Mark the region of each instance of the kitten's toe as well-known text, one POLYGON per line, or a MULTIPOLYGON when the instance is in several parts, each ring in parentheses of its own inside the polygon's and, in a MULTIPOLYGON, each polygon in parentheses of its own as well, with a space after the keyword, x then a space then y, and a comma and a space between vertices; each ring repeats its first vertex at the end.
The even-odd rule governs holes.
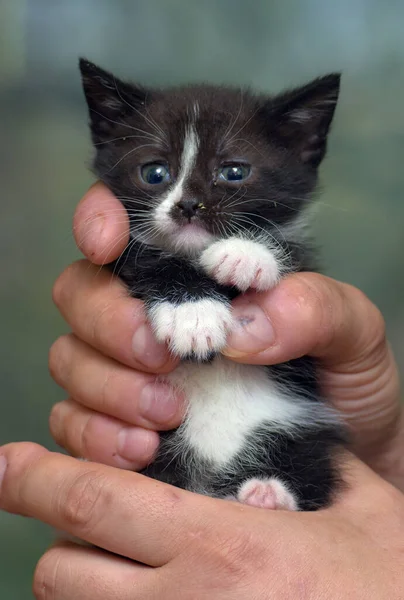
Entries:
POLYGON ((238 501, 251 506, 275 510, 277 509, 290 510, 294 511, 298 510, 298 505, 295 497, 281 481, 275 478, 265 479, 254 478, 247 481, 241 486, 237 495, 238 501))
POLYGON ((280 266, 276 255, 263 245, 253 241, 235 238, 218 241, 207 248, 201 255, 200 262, 203 269, 214 279, 221 284, 236 287, 242 291, 252 288, 262 291, 272 288, 280 279, 280 266))
POLYGON ((182 358, 191 357, 197 360, 204 360, 208 359, 221 350, 226 344, 227 335, 232 325, 232 319, 229 305, 218 300, 208 299, 201 299, 176 305, 168 302, 162 302, 149 309, 149 314, 153 329, 158 340, 167 343, 173 354, 182 358))

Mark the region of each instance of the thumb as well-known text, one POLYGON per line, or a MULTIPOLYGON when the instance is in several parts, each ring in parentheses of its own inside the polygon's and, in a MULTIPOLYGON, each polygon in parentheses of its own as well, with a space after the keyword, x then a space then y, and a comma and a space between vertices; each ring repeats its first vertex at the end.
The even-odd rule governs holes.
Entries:
POLYGON ((402 447, 401 434, 403 427, 400 423, 399 380, 395 361, 385 337, 385 324, 380 311, 365 295, 354 287, 315 273, 298 273, 287 277, 275 288, 269 292, 259 294, 251 292, 234 300, 234 314, 236 326, 229 338, 224 354, 237 362, 253 364, 269 365, 283 362, 307 355, 320 359, 322 381, 324 392, 352 427, 356 453, 370 464, 373 459, 384 459, 396 442, 402 447))

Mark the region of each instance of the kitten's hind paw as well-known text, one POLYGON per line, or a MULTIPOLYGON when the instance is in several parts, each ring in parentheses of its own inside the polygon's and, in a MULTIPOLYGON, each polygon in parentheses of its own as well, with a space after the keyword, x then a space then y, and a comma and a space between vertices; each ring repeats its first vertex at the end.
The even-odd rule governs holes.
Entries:
POLYGON ((279 509, 295 511, 298 510, 298 505, 295 497, 281 481, 275 478, 262 479, 254 478, 246 481, 239 489, 237 496, 239 502, 252 506, 274 510, 279 509))
POLYGON ((200 264, 206 273, 219 283, 223 285, 237 287, 241 292, 251 288, 261 291, 265 291, 275 286, 280 278, 280 266, 276 254, 262 244, 250 240, 240 239, 235 237, 216 242, 207 248, 200 257, 200 264))
POLYGON ((158 303, 151 307, 148 312, 153 329, 158 340, 167 343, 173 354, 182 358, 191 358, 195 360, 207 360, 222 349, 226 344, 227 335, 232 326, 231 308, 224 302, 212 299, 203 299, 176 304, 166 302, 158 303))

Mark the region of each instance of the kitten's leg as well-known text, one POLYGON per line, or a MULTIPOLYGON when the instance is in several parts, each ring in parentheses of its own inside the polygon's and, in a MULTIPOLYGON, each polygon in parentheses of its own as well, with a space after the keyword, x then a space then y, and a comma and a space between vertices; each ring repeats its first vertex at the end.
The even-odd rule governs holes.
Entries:
POLYGON ((294 511, 298 510, 298 506, 296 498, 283 482, 276 478, 267 478, 263 479, 253 478, 246 481, 240 488, 237 495, 237 500, 242 503, 252 506, 269 509, 277 509, 290 510, 294 511))
POLYGON ((129 250, 114 267, 127 285, 131 295, 144 300, 146 311, 157 339, 162 342, 166 342, 173 353, 181 358, 203 360, 210 359, 225 346, 227 335, 232 325, 230 300, 235 291, 221 286, 195 266, 191 261, 154 250, 131 245, 129 250), (136 260, 141 250, 142 261, 136 260))
POLYGON ((282 270, 280 251, 272 250, 263 244, 250 240, 234 237, 213 243, 203 252, 200 258, 200 264, 206 273, 222 285, 234 286, 243 291, 252 288, 262 291, 270 289, 278 283, 282 270))
POLYGON ((205 298, 185 301, 181 303, 174 303, 166 301, 152 303, 148 309, 148 313, 154 333, 159 341, 167 343, 174 355, 185 358, 191 355, 198 359, 206 359, 211 355, 220 351, 226 345, 226 337, 232 326, 232 318, 228 301, 223 299, 205 298))

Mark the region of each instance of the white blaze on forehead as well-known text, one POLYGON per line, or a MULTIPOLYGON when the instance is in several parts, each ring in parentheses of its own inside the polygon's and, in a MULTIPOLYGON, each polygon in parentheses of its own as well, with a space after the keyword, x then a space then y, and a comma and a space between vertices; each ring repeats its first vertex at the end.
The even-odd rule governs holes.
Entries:
POLYGON ((172 208, 181 200, 184 189, 184 184, 191 175, 196 162, 199 146, 199 139, 194 125, 189 125, 185 133, 180 163, 179 173, 177 181, 171 188, 166 196, 155 210, 155 222, 158 228, 164 233, 170 233, 177 229, 169 214, 172 208))
POLYGON ((182 154, 178 181, 173 191, 179 186, 183 186, 184 182, 191 173, 195 165, 197 155, 199 146, 199 139, 195 128, 193 125, 188 127, 185 134, 182 154))

